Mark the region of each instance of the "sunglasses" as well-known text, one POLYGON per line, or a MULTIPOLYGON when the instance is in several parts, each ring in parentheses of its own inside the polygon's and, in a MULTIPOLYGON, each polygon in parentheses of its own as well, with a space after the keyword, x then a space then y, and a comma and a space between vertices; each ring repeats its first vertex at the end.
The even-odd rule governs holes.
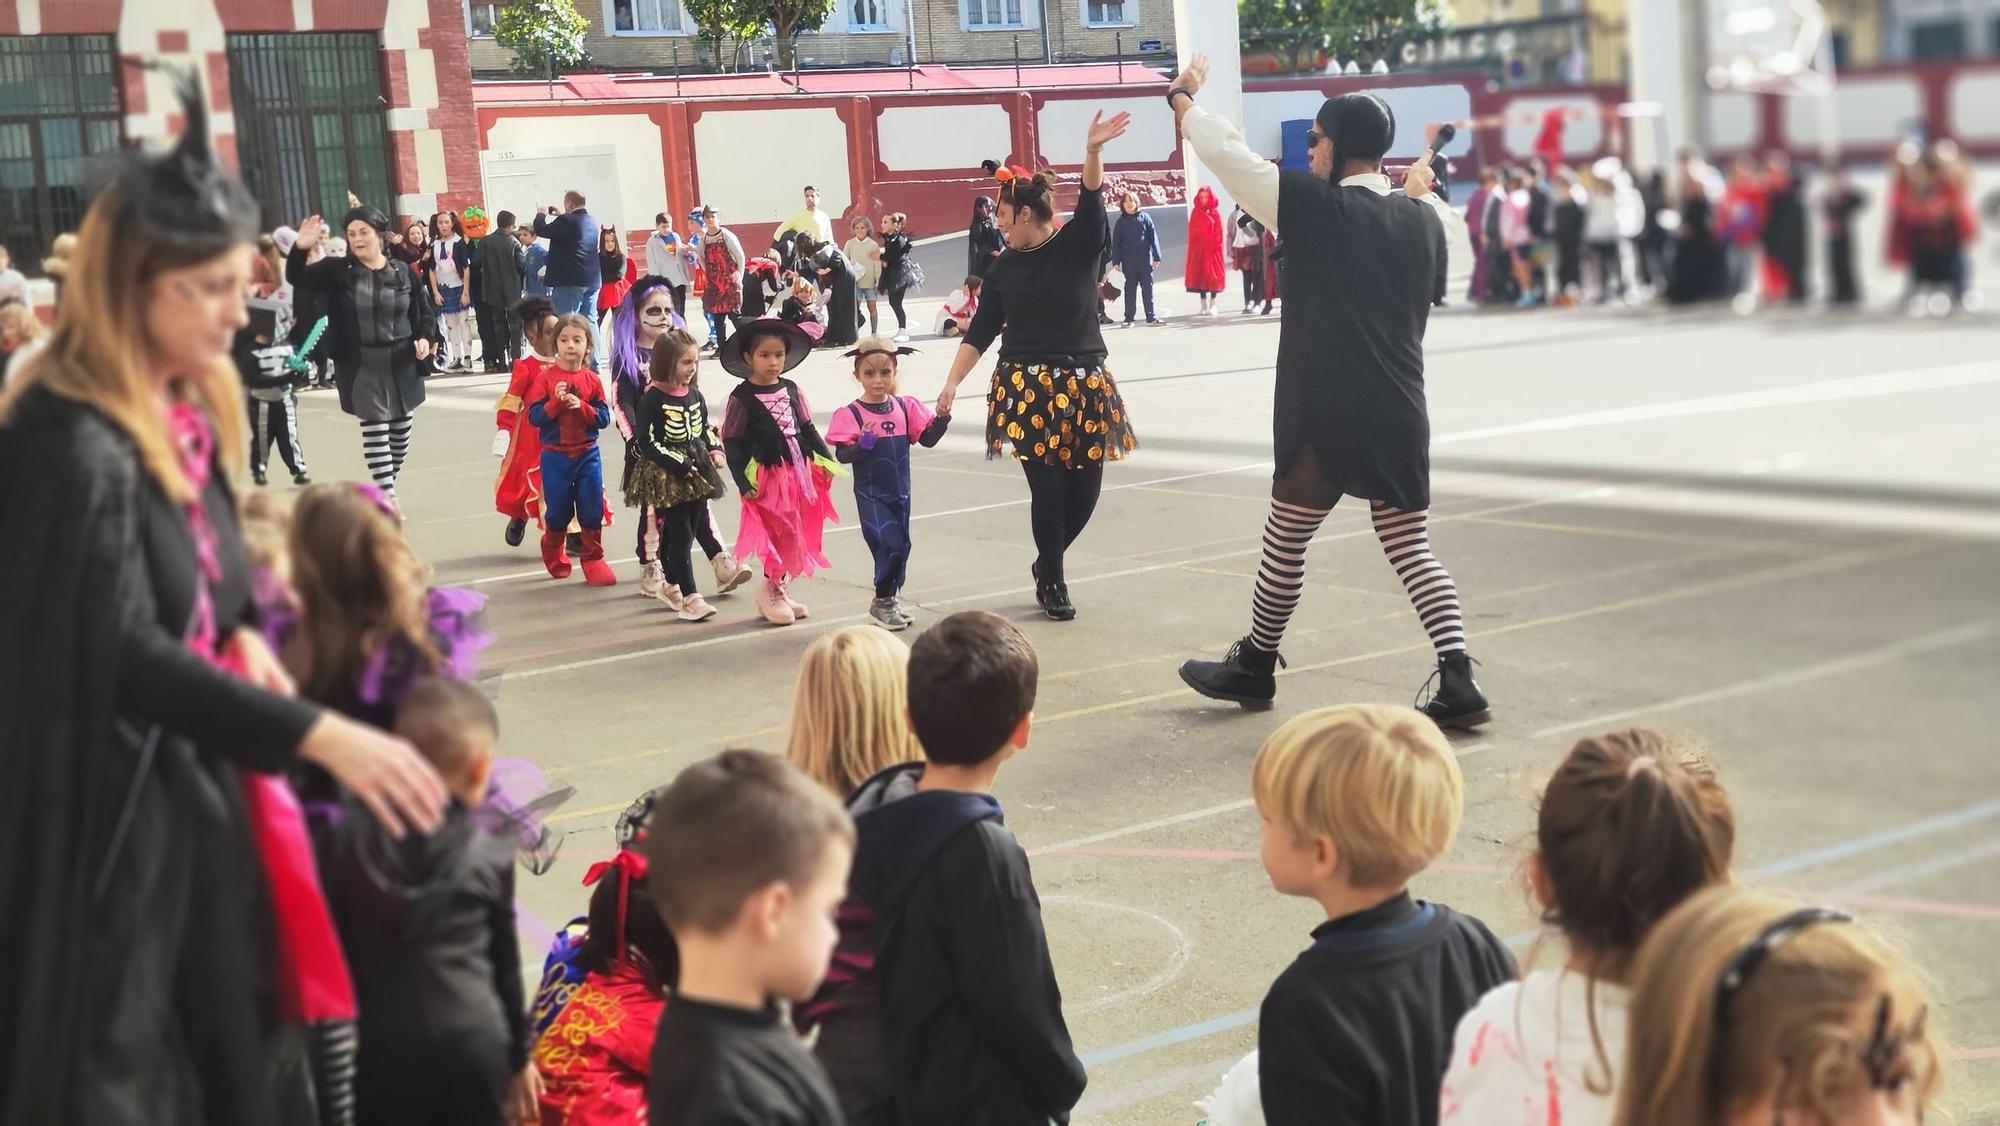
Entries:
POLYGON ((1316 128, 1308 129, 1306 136, 1309 149, 1313 148, 1326 139, 1327 135, 1316 128))

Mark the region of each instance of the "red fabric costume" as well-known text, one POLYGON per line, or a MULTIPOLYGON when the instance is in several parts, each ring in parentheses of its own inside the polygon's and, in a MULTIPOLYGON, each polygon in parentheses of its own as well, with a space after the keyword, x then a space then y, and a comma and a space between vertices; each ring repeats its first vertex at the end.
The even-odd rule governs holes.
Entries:
POLYGON ((629 961, 620 961, 607 972, 592 972, 572 995, 536 1045, 532 1061, 545 1082, 541 1106, 541 1126, 629 1126, 644 1120, 652 1044, 666 1000, 647 984, 643 973, 629 961))
POLYGON ((600 315, 618 307, 623 301, 638 278, 638 263, 628 255, 625 261, 624 271, 618 279, 601 284, 597 302, 597 310, 600 315))
POLYGON ((1221 215, 1218 202, 1212 190, 1205 186, 1197 191, 1188 221, 1188 247, 1184 275, 1185 288, 1191 291, 1219 293, 1226 288, 1226 263, 1221 215))
POLYGON ((495 509, 509 518, 540 522, 542 505, 539 463, 540 443, 538 431, 526 418, 525 403, 543 396, 538 388, 541 372, 551 364, 529 353, 515 362, 507 391, 496 404, 496 428, 510 434, 510 443, 502 460, 495 488, 495 509))

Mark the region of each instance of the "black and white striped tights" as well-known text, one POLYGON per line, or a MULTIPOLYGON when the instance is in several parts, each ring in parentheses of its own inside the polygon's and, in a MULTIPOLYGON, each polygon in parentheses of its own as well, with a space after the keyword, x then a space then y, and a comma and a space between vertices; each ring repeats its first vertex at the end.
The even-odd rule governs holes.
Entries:
MULTIPOLYGON (((1402 510, 1380 502, 1370 502, 1373 527, 1391 566, 1395 569, 1438 654, 1467 649, 1460 604, 1453 579, 1431 551, 1427 531, 1427 510, 1402 510)), ((1304 590, 1304 559, 1309 544, 1332 509, 1293 504, 1273 499, 1265 528, 1263 552, 1254 589, 1251 639, 1253 647, 1266 652, 1275 652, 1304 590)))
POLYGON ((361 422, 363 455, 369 472, 375 484, 393 499, 396 495, 396 481, 407 455, 411 438, 413 419, 407 415, 396 419, 381 421, 365 421, 361 422))

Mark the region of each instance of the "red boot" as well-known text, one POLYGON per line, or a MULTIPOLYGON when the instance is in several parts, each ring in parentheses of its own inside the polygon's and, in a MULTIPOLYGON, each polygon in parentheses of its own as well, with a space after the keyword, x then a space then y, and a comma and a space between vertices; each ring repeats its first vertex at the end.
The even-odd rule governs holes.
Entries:
POLYGON ((572 566, 566 553, 563 532, 557 531, 552 533, 545 531, 541 538, 541 547, 542 557, 549 574, 554 578, 561 579, 569 577, 572 572, 572 566))
POLYGON ((580 557, 582 569, 586 582, 592 586, 606 586, 615 585, 617 581, 614 571, 604 560, 601 528, 586 529, 581 532, 582 546, 580 557))

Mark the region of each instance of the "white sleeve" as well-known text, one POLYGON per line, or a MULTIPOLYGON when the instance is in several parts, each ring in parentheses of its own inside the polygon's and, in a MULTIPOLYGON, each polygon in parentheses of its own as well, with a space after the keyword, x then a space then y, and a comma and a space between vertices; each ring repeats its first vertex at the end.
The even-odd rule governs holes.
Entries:
POLYGON ((1437 216, 1448 236, 1459 219, 1459 215, 1449 203, 1443 200, 1435 190, 1415 198, 1429 206, 1437 216))
POLYGON ((1279 200, 1279 168, 1251 150, 1236 127, 1221 116, 1210 112, 1198 105, 1191 105, 1183 116, 1181 124, 1183 133, 1199 158, 1243 209, 1269 229, 1276 232, 1279 200))

